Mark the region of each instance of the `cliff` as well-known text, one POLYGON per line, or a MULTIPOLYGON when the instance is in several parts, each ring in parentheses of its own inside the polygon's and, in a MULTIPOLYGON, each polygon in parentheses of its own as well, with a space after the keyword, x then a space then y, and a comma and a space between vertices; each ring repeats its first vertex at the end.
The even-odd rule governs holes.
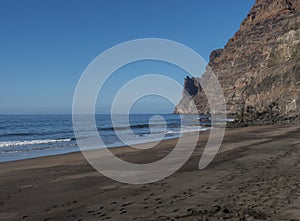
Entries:
MULTIPOLYGON (((300 112, 300 15, 300 0, 257 0, 247 16, 241 24, 239 31, 230 39, 223 49, 214 50, 211 54, 207 70, 211 69, 217 77, 223 90, 226 101, 227 111, 228 114, 233 114, 239 119, 250 121, 261 119, 268 120, 275 120, 296 117, 300 112)), ((184 87, 186 91, 190 96, 183 95, 182 99, 173 112, 182 114, 193 113, 210 113, 209 104, 203 91, 200 84, 211 78, 211 72, 207 71, 200 79, 186 77, 184 87), (197 110, 190 110, 190 99, 193 99, 197 107, 197 110)))

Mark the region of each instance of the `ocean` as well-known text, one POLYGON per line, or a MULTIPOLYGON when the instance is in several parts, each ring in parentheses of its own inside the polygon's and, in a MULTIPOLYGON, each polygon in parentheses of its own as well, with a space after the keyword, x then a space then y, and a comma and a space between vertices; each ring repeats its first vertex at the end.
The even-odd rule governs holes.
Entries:
MULTIPOLYGON (((67 153, 79 151, 75 137, 72 124, 72 114, 31 115, 27 115, 0 115, 0 162, 11 161, 67 153)), ((182 132, 186 132, 207 130, 208 128, 202 127, 197 123, 198 115, 186 115, 164 114, 157 118, 153 118, 154 114, 133 114, 129 116, 129 124, 127 123, 125 115, 119 115, 115 116, 116 121, 116 125, 112 126, 111 115, 100 114, 95 116, 97 129, 100 136, 106 147, 118 147, 124 145, 124 141, 128 144, 144 143, 154 141, 179 137, 182 132), (121 141, 116 134, 117 131, 121 136, 123 140, 121 141), (181 122, 181 117, 184 118, 184 126, 181 122)), ((84 137, 77 139, 88 139, 89 132, 87 131, 84 137)))

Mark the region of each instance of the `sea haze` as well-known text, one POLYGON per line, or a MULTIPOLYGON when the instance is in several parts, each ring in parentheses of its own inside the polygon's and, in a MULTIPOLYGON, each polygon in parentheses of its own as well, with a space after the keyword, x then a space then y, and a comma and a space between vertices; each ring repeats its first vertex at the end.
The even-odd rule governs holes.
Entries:
MULTIPOLYGON (((37 157, 50 155, 54 155, 79 151, 72 126, 72 115, 0 115, 0 162, 10 161, 37 157)), ((95 116, 98 132, 106 147, 117 147, 126 144, 131 144, 142 143, 160 140, 161 138, 166 139, 179 137, 182 132, 200 131, 208 129, 197 125, 198 116, 194 115, 187 115, 183 116, 171 114, 164 114, 157 117, 153 114, 137 114, 129 115, 129 125, 126 119, 126 115, 115 115, 114 126, 112 125, 111 116, 99 114, 95 116), (122 138, 122 142, 117 135, 116 131, 122 138), (181 119, 184 119, 184 127, 181 123, 181 119)), ((85 131, 85 136, 77 139, 89 139, 89 131, 85 131)), ((104 146, 93 144, 92 146, 103 148, 104 146)))

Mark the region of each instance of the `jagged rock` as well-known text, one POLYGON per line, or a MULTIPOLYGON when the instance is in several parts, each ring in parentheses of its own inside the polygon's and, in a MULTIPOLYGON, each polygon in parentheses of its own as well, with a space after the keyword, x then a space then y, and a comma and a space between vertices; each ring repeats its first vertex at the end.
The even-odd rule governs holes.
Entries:
MULTIPOLYGON (((300 0, 257 0, 248 15, 242 23, 239 30, 228 42, 223 49, 216 50, 211 53, 209 65, 208 65, 218 78, 226 99, 227 113, 235 115, 239 119, 244 121, 265 120, 275 120, 299 115, 300 107, 300 0)), ((187 96, 183 95, 182 99, 175 109, 175 113, 185 114, 190 113, 205 113, 210 112, 209 105, 204 92, 199 84, 210 80, 212 72, 208 71, 199 79, 191 78, 185 82, 185 90, 189 92, 191 96, 187 96), (192 98, 198 110, 190 110, 189 105, 192 98)))
POLYGON ((184 85, 184 89, 185 89, 183 93, 187 93, 191 96, 193 96, 197 94, 197 93, 201 91, 201 87, 200 84, 199 84, 197 79, 193 77, 194 78, 190 78, 188 75, 185 79, 184 85))
POLYGON ((185 79, 184 84, 184 89, 182 95, 181 103, 178 105, 177 106, 174 112, 178 114, 183 112, 187 113, 191 113, 194 114, 198 113, 198 109, 200 109, 200 107, 196 107, 196 109, 193 103, 192 105, 191 98, 192 98, 198 95, 198 94, 201 95, 202 88, 200 84, 199 79, 193 78, 195 77, 191 78, 188 75, 185 79), (178 110, 177 108, 178 106, 178 110))
POLYGON ((210 55, 210 61, 212 62, 221 55, 221 54, 223 50, 224 49, 217 49, 213 51, 212 51, 210 55))

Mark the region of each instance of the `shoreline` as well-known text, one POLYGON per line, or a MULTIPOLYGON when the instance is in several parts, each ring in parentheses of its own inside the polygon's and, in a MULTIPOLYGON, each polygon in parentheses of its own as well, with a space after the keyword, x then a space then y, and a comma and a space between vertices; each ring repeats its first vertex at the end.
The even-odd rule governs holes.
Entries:
MULTIPOLYGON (((226 129, 226 132, 221 149, 211 164, 203 170, 198 170, 197 166, 209 133, 201 133, 196 149, 191 157, 182 168, 172 175, 163 180, 151 184, 135 185, 123 184, 106 178, 89 165, 80 152, 0 163, 0 220, 165 220, 169 219, 180 220, 206 219, 211 220, 227 219, 232 220, 251 220, 255 219, 288 220, 299 218, 300 204, 300 195, 298 191, 300 184, 300 124, 295 125, 277 125, 226 129)), ((112 152, 122 159, 133 163, 152 162, 163 157, 172 149, 176 142, 176 138, 163 141, 156 147, 151 150, 136 151, 128 147, 113 148, 112 152)))
MULTIPOLYGON (((55 149, 51 150, 52 149, 45 150, 41 150, 41 153, 34 153, 34 151, 33 150, 32 156, 29 156, 25 158, 18 158, 18 156, 14 157, 10 157, 12 158, 12 160, 8 160, 2 161, 0 159, 0 164, 3 163, 19 161, 45 157, 62 155, 75 153, 79 152, 83 152, 82 151, 78 146, 73 148, 75 149, 74 150, 68 149, 63 149, 59 150, 55 149), (48 152, 53 152, 51 153, 45 154, 48 152)), ((152 141, 148 141, 141 143, 133 143, 130 145, 138 146, 142 145, 147 145, 158 142, 160 140, 154 140, 152 141)), ((206 133, 210 131, 210 128, 208 128, 202 127, 206 130, 202 130, 198 131, 197 130, 190 132, 186 132, 183 134, 188 134, 198 132, 202 134, 202 133, 206 133)), ((129 146, 127 145, 122 145, 120 146, 110 146, 106 147, 107 149, 124 148, 129 146)), ((176 140, 181 136, 179 135, 177 136, 166 138, 161 140, 163 142, 169 140, 176 140)), ((96 149, 98 150, 104 148, 102 148, 104 147, 96 149)))
MULTIPOLYGON (((1 130, 0 152, 0 163, 25 159, 29 159, 52 155, 56 155, 80 151, 80 149, 77 144, 81 142, 89 134, 78 135, 80 140, 76 140, 72 126, 71 115, 63 115, 63 117, 59 116, 60 122, 64 122, 64 125, 53 125, 53 121, 58 118, 57 115, 51 115, 51 118, 41 114, 39 118, 32 119, 22 115, 16 120, 20 126, 15 127, 10 123, 14 118, 7 118, 3 119, 4 123, 2 128, 8 128, 7 131, 1 130), (38 120, 44 123, 38 124, 39 128, 31 127, 30 121, 36 122, 38 120), (42 132, 38 131, 40 127, 44 127, 42 132)), ((153 123, 154 127, 154 133, 149 136, 148 135, 149 122, 148 121, 149 115, 140 114, 134 122, 132 126, 123 125, 123 118, 120 118, 120 126, 116 128, 116 130, 124 133, 123 139, 126 140, 123 142, 115 135, 115 128, 110 125, 109 116, 105 114, 98 118, 102 123, 97 130, 102 135, 103 144, 97 146, 95 141, 87 145, 92 145, 92 148, 98 149, 107 146, 107 148, 115 148, 128 145, 135 145, 139 143, 145 143, 154 142, 162 139, 165 140, 180 137, 180 130, 185 133, 185 132, 201 130, 209 130, 209 128, 204 128, 199 125, 192 125, 194 122, 193 118, 187 120, 191 121, 182 127, 179 117, 172 115, 167 115, 165 116, 167 124, 171 126, 162 130, 161 121, 153 123), (134 134, 132 134, 130 130, 134 130, 134 134)))
MULTIPOLYGON (((61 155, 65 155, 82 152, 79 147, 74 147, 78 150, 54 150, 53 151, 53 152, 57 151, 57 153, 50 154, 46 155, 47 154, 43 155, 36 154, 36 156, 29 157, 27 158, 17 159, 5 161, 0 161, 0 165, 3 163, 15 162, 17 161, 30 160, 40 158, 49 157, 53 157, 61 155), (61 153, 59 152, 61 151, 61 153), (65 151, 67 152, 64 152, 65 151)), ((127 145, 123 145, 121 146, 113 146, 107 147, 108 149, 125 148, 129 146, 127 145)), ((151 141, 147 142, 134 144, 131 145, 147 145, 152 143, 156 143, 158 141, 151 141)), ((177 137, 173 137, 171 138, 167 138, 162 140, 162 142, 169 140, 176 140, 179 138, 177 137)), ((96 150, 100 150, 105 148, 99 148, 96 150)), ((201 131, 201 133, 208 132, 206 131, 201 131)), ((46 150, 48 151, 52 151, 53 150, 46 150)), ((88 151, 92 151, 94 150, 90 150, 88 151)))

